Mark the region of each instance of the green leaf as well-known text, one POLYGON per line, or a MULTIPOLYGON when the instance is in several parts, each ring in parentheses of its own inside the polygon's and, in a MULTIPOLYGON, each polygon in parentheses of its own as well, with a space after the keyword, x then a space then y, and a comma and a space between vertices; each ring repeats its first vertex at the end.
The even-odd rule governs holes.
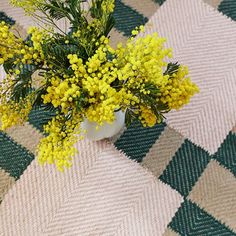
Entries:
POLYGON ((54 64, 54 68, 56 67, 57 69, 62 68, 69 68, 70 64, 68 58, 67 60, 67 56, 70 54, 77 54, 79 58, 81 58, 85 61, 87 61, 88 57, 89 57, 84 46, 79 43, 80 42, 75 42, 71 35, 72 34, 68 35, 66 39, 68 39, 69 43, 70 44, 65 44, 65 37, 63 36, 57 35, 57 39, 56 37, 55 40, 56 41, 44 43, 42 46, 43 52, 45 56, 46 61, 49 61, 49 64, 54 64))
POLYGON ((64 13, 68 13, 67 12, 66 8, 65 8, 63 3, 62 2, 60 6, 56 0, 49 0, 50 4, 44 4, 42 7, 42 11, 48 12, 53 19, 58 20, 59 20, 67 16, 68 15, 64 13))
POLYGON ((33 104, 33 107, 37 109, 38 108, 40 108, 43 103, 42 95, 46 94, 46 86, 42 88, 35 91, 35 100, 33 104))
POLYGON ((31 82, 32 80, 32 75, 36 70, 37 69, 35 66, 31 65, 22 65, 22 66, 21 70, 20 68, 17 69, 20 69, 20 74, 16 77, 16 81, 13 87, 11 97, 14 101, 19 102, 23 97, 23 99, 29 94, 32 92, 31 82))
POLYGON ((91 16, 94 18, 99 19, 102 17, 103 13, 102 6, 101 8, 102 4, 102 0, 92 0, 92 5, 90 9, 91 16))
POLYGON ((107 20, 104 30, 103 34, 106 36, 108 36, 108 35, 114 26, 115 24, 115 19, 113 15, 114 14, 110 14, 107 20))
POLYGON ((11 72, 9 71, 15 67, 14 62, 15 59, 10 59, 3 64, 4 69, 7 74, 11 72))
POLYGON ((76 103, 76 107, 78 112, 80 112, 82 108, 85 108, 89 106, 87 102, 87 99, 85 99, 89 96, 85 93, 83 91, 81 95, 78 99, 77 97, 76 103))
POLYGON ((23 99, 32 91, 31 87, 28 86, 28 82, 27 82, 23 80, 18 80, 20 81, 16 82, 14 86, 13 85, 12 97, 11 99, 17 102, 19 102, 22 97, 23 99))
POLYGON ((125 116, 125 121, 126 127, 128 127, 134 122, 132 121, 138 120, 138 115, 134 113, 135 112, 131 109, 129 107, 126 111, 125 116))
POLYGON ((170 62, 167 66, 167 68, 165 72, 164 71, 164 75, 168 75, 172 76, 173 74, 177 73, 180 66, 178 63, 179 62, 174 63, 170 62))

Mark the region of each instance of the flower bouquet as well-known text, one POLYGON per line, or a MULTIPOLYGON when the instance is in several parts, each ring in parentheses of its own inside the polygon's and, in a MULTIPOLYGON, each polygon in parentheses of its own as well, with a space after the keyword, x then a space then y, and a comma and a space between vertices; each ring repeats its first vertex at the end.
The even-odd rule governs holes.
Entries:
POLYGON ((1 83, 0 90, 0 117, 3 130, 17 124, 22 124, 27 121, 30 110, 42 107, 53 112, 54 116, 44 127, 45 137, 41 139, 37 152, 39 162, 55 164, 60 171, 71 165, 71 159, 75 152, 74 144, 80 138, 84 138, 86 132, 82 125, 84 121, 95 122, 98 129, 105 124, 114 122, 118 111, 125 113, 125 122, 128 127, 135 120, 140 120, 143 126, 152 126, 163 121, 165 113, 173 109, 179 109, 189 102, 190 98, 198 91, 198 87, 189 79, 187 67, 178 63, 168 62, 172 55, 171 49, 163 47, 166 39, 159 37, 157 33, 140 37, 135 36, 144 30, 144 26, 132 30, 132 35, 124 46, 120 42, 116 48, 110 47, 109 34, 115 23, 113 15, 114 7, 114 0, 94 0, 90 1, 78 0, 11 0, 13 5, 24 9, 26 13, 37 20, 40 26, 29 28, 27 37, 23 38, 18 34, 16 29, 5 22, 0 22, 0 64, 4 67, 6 74, 1 83), (66 31, 58 27, 57 21, 62 19, 68 22, 69 26, 66 31))

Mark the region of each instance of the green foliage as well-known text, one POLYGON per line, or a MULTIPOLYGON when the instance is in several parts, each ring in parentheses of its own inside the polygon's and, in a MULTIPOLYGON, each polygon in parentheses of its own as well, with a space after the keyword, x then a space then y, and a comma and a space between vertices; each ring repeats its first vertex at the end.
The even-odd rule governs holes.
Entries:
POLYGON ((94 18, 100 19, 101 18, 103 14, 102 7, 102 1, 100 0, 94 1, 96 0, 92 0, 92 5, 90 9, 91 16, 94 18))
POLYGON ((32 80, 32 75, 37 69, 35 66, 31 65, 26 65, 22 64, 18 65, 17 66, 13 64, 11 60, 9 60, 4 64, 4 68, 8 74, 11 74, 12 69, 18 69, 20 70, 20 74, 17 76, 16 77, 14 82, 15 82, 12 88, 11 99, 17 102, 21 101, 20 100, 20 99, 24 99, 26 96, 32 92, 31 84, 32 80))
POLYGON ((17 102, 19 102, 21 98, 25 98, 31 91, 31 87, 28 86, 28 81, 24 80, 25 79, 21 79, 19 80, 14 84, 12 94, 11 99, 17 102))
POLYGON ((48 3, 46 3, 42 4, 42 8, 39 10, 43 11, 49 15, 50 15, 50 17, 56 20, 58 20, 64 18, 68 18, 68 21, 69 19, 71 23, 78 23, 83 18, 82 14, 81 3, 86 2, 85 0, 73 0, 62 2, 64 1, 56 0, 49 0, 48 3))
POLYGON ((112 14, 110 14, 107 21, 105 26, 104 28, 103 35, 108 36, 113 27, 114 27, 115 23, 115 19, 112 14))
POLYGON ((10 59, 3 64, 3 67, 6 73, 9 74, 10 74, 10 72, 14 67, 14 60, 16 59, 13 58, 11 59, 10 59))
POLYGON ((125 113, 125 123, 126 127, 129 127, 134 121, 138 119, 138 117, 139 113, 135 113, 135 110, 131 108, 128 108, 125 113))
MULTIPOLYGON (((156 86, 150 83, 147 83, 144 87, 144 88, 147 93, 145 94, 139 90, 137 89, 131 89, 132 93, 134 93, 140 100, 141 104, 151 108, 151 109, 159 121, 160 122, 162 122, 164 118, 165 118, 163 114, 169 111, 169 110, 168 106, 162 103, 159 99, 160 95, 161 97, 160 89, 156 86)), ((140 111, 139 111, 131 106, 131 107, 126 110, 125 122, 127 127, 131 125, 135 120, 137 120, 140 115, 140 111)))
POLYGON ((88 101, 87 103, 87 98, 88 96, 86 92, 85 94, 84 90, 81 94, 81 95, 78 99, 77 97, 76 103, 76 107, 78 112, 79 112, 83 109, 81 108, 85 108, 89 106, 88 101))
POLYGON ((164 71, 164 75, 168 75, 172 76, 173 74, 177 73, 178 70, 180 66, 178 63, 179 62, 174 63, 170 62, 167 66, 167 68, 165 72, 164 71))
POLYGON ((66 15, 63 9, 64 8, 64 4, 62 2, 59 6, 59 4, 56 0, 52 0, 48 2, 50 2, 50 4, 47 4, 43 5, 42 9, 46 12, 48 12, 53 19, 58 20, 62 19, 62 18, 66 17, 66 15))

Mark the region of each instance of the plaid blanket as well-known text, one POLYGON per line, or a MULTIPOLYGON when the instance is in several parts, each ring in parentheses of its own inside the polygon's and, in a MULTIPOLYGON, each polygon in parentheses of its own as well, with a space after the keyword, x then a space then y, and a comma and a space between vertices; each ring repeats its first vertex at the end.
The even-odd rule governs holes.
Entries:
MULTIPOLYGON (((63 192, 70 191, 66 186, 66 182, 74 178, 69 174, 64 177, 58 176, 50 166, 42 175, 36 173, 41 170, 34 161, 37 143, 42 136, 42 126, 53 116, 50 112, 43 110, 35 110, 30 113, 29 120, 25 125, 12 128, 5 132, 0 132, 0 199, 2 203, 0 207, 0 235, 135 235, 145 235, 149 236, 164 235, 236 235, 236 128, 232 128, 236 122, 236 99, 235 60, 236 48, 235 44, 236 34, 236 1, 231 0, 200 0, 147 0, 143 1, 129 0, 117 0, 115 13, 116 25, 111 37, 114 44, 118 41, 125 42, 130 35, 133 28, 142 24, 146 24, 147 33, 157 31, 168 39, 168 46, 173 47, 177 60, 189 65, 192 78, 200 87, 201 91, 186 108, 181 111, 168 114, 166 123, 160 124, 152 128, 143 128, 139 123, 135 123, 110 140, 120 152, 103 143, 96 144, 87 142, 78 145, 82 156, 95 156, 99 153, 103 153, 103 162, 97 157, 90 163, 101 162, 106 168, 97 169, 101 178, 98 183, 102 186, 104 174, 104 188, 110 186, 106 180, 111 177, 111 184, 120 184, 133 200, 143 202, 142 209, 138 208, 129 212, 130 217, 125 219, 122 225, 117 226, 115 231, 107 226, 115 224, 105 217, 101 208, 94 219, 88 219, 80 218, 80 211, 87 209, 84 214, 90 214, 86 204, 76 213, 73 208, 85 200, 82 195, 70 199, 70 203, 74 201, 74 205, 67 204, 62 214, 68 213, 72 218, 62 218, 68 222, 79 217, 79 221, 64 227, 58 211, 52 224, 47 223, 47 230, 37 234, 35 230, 40 226, 44 227, 41 212, 47 212, 49 216, 51 211, 46 209, 62 198, 63 192), (54 190, 46 198, 52 198, 50 203, 34 214, 35 222, 25 221, 33 225, 28 232, 23 220, 32 215, 27 211, 38 204, 34 199, 42 199, 41 185, 51 175, 56 175, 61 186, 57 185, 51 180, 45 185, 44 192, 50 187, 54 190), (116 173, 107 174, 113 167, 122 168, 130 174, 119 173, 119 179, 125 178, 129 186, 125 186, 125 182, 118 182, 112 178, 116 173), (123 154, 138 163, 145 168, 140 168, 123 160, 123 154), (94 221, 97 216, 107 228, 102 231, 94 221), (146 170, 152 174, 158 182, 154 184, 146 174, 146 170), (144 195, 138 195, 138 191, 148 182, 144 195), (122 155, 122 165, 112 157, 122 155), (163 196, 155 195, 154 190, 157 186, 159 193, 163 191, 163 196), (25 200, 18 200, 19 196, 26 194, 25 200), (27 208, 27 201, 32 201, 31 208, 27 208), (13 221, 18 221, 18 226, 12 225, 13 221), (76 228, 81 223, 85 229, 76 228), (87 230, 94 225, 94 231, 87 230), (162 206, 168 201, 167 207, 162 206), (31 191, 26 187, 31 186, 31 191), (55 189, 61 189, 60 193, 55 189), (222 16, 219 12, 227 16, 222 16), (54 227, 59 231, 54 231, 54 227), (135 178, 131 180, 126 178, 135 178)), ((0 3, 0 18, 13 24, 18 24, 22 31, 30 24, 28 20, 21 20, 22 13, 13 11, 5 0, 0 3)), ((91 165, 78 156, 78 163, 71 172, 88 173, 81 167, 91 165)), ((98 186, 91 187, 91 183, 96 179, 92 179, 85 190, 101 199, 103 195, 96 195, 98 186)), ((116 217, 120 219, 128 205, 124 206, 120 203, 113 211, 118 212, 118 208, 122 209, 116 217)), ((115 201, 109 206, 112 212, 115 201)), ((109 215, 110 219, 114 219, 114 215, 109 215)), ((70 185, 75 189, 80 187, 70 185)))

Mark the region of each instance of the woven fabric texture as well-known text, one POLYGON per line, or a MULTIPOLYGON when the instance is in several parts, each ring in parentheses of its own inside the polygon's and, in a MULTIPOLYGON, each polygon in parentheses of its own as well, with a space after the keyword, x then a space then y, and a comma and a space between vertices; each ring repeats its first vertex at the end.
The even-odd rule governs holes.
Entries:
MULTIPOLYGON (((146 130, 136 123, 108 142, 104 141, 95 143, 87 141, 77 143, 80 154, 74 158, 74 166, 61 175, 53 166, 41 167, 34 158, 36 146, 42 135, 42 126, 54 115, 42 110, 31 111, 28 123, 0 133, 0 207, 0 236, 23 235, 58 235, 103 236, 120 235, 129 236, 223 235, 227 236, 236 235, 236 119, 236 73, 235 69, 236 57, 236 3, 232 0, 122 0, 116 0, 116 26, 112 34, 113 46, 118 41, 125 41, 135 26, 146 23, 146 33, 157 32, 168 39, 167 46, 173 47, 175 57, 174 59, 189 66, 192 79, 199 85, 201 92, 181 111, 168 113, 166 122, 146 130)), ((33 23, 31 19, 24 17, 22 11, 14 9, 8 4, 8 0, 0 0, 0 18, 14 24, 23 32, 33 23)), ((0 67, 1 78, 5 75, 0 67)), ((60 22, 61 28, 65 24, 60 22)))

